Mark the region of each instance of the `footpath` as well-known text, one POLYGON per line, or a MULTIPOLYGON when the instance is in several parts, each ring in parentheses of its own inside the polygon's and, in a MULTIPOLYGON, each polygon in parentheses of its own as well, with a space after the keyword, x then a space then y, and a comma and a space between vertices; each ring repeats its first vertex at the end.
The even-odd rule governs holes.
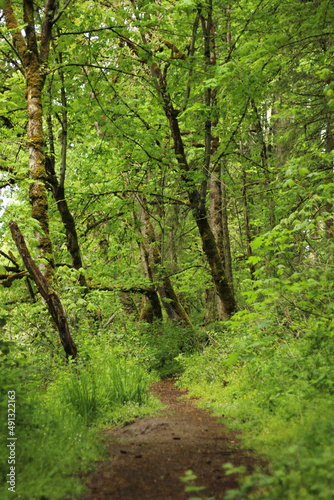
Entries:
POLYGON ((237 488, 238 474, 226 475, 222 466, 230 461, 235 467, 245 466, 249 473, 258 462, 248 450, 239 448, 237 436, 206 411, 196 407, 194 400, 183 397, 187 391, 176 388, 171 380, 164 380, 152 385, 152 392, 159 397, 166 407, 161 416, 151 417, 137 421, 122 428, 113 428, 106 431, 107 447, 107 459, 101 462, 94 473, 87 478, 88 491, 83 500, 181 500, 193 497, 204 499, 208 498, 223 499, 227 490, 237 488), (202 492, 185 493, 185 483, 180 480, 189 469, 198 477, 191 483, 197 486, 207 486, 202 492))

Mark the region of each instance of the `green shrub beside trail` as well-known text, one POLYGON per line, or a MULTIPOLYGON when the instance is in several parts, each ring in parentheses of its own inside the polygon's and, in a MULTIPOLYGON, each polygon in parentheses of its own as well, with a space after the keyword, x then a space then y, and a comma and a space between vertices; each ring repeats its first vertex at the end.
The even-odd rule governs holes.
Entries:
POLYGON ((334 498, 334 403, 333 396, 334 386, 333 347, 328 340, 329 331, 320 331, 311 324, 303 336, 297 337, 292 333, 279 337, 270 328, 266 328, 235 330, 236 318, 233 328, 219 333, 210 332, 211 341, 201 354, 181 358, 186 371, 181 377, 179 383, 190 388, 191 395, 200 396, 202 405, 219 416, 224 416, 229 427, 241 431, 241 438, 246 446, 251 448, 270 463, 268 474, 258 473, 247 479, 239 491, 231 492, 226 498, 253 498, 273 500, 294 500, 329 499, 334 498))

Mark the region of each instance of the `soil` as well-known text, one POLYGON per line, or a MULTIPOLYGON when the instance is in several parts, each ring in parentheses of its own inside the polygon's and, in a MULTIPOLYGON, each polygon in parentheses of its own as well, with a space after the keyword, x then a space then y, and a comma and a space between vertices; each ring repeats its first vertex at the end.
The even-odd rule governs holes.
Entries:
POLYGON ((237 488, 238 474, 226 475, 222 465, 229 462, 236 466, 246 466, 250 472, 259 461, 247 450, 240 448, 236 434, 227 430, 225 426, 207 412, 195 406, 195 401, 184 397, 187 391, 176 388, 172 380, 164 380, 152 385, 152 392, 158 396, 166 407, 161 416, 152 417, 137 421, 122 428, 112 428, 106 432, 108 459, 99 464, 95 473, 87 478, 88 492, 83 500, 108 500, 112 499, 131 500, 181 500, 193 497, 223 499, 227 490, 237 488), (185 476, 186 470, 191 470, 198 478, 191 484, 207 487, 200 493, 184 493, 185 484, 179 479, 185 476))

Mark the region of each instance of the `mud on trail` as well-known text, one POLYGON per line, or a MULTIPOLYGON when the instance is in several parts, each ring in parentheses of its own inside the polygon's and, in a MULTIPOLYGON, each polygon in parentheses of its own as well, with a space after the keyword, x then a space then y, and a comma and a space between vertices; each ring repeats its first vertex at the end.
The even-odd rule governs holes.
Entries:
POLYGON ((161 416, 151 417, 136 421, 122 428, 112 428, 106 432, 108 459, 98 465, 96 472, 87 478, 88 491, 83 500, 181 500, 200 495, 184 492, 185 484, 180 480, 187 470, 192 470, 197 477, 194 485, 208 487, 201 492, 203 498, 212 496, 215 500, 222 499, 227 490, 237 488, 237 478, 235 474, 226 476, 222 465, 229 462, 236 466, 245 465, 250 472, 258 461, 247 451, 239 448, 235 433, 229 431, 206 411, 196 407, 193 401, 181 397, 188 391, 177 389, 171 380, 165 380, 152 385, 152 392, 159 397, 166 407, 161 416))

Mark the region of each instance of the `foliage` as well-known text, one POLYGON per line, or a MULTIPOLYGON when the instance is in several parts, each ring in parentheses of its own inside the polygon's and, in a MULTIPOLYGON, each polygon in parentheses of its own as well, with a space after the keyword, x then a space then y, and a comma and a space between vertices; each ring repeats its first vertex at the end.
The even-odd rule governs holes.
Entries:
POLYGON ((226 498, 286 498, 293 499, 330 498, 333 494, 333 450, 334 442, 330 437, 333 433, 333 411, 332 398, 334 389, 333 366, 333 350, 327 339, 334 332, 311 319, 304 331, 297 336, 294 329, 282 331, 279 325, 273 326, 273 321, 263 319, 263 312, 261 317, 248 312, 234 318, 228 330, 210 332, 210 343, 202 353, 183 359, 185 371, 179 382, 191 387, 191 395, 201 396, 202 406, 211 410, 217 415, 224 415, 230 427, 243 431, 242 438, 245 444, 269 460, 269 475, 257 473, 245 481, 239 492, 232 493, 226 498))
POLYGON ((77 365, 73 364, 66 368, 58 360, 50 359, 51 374, 45 374, 38 351, 32 363, 31 354, 27 358, 28 349, 24 347, 18 350, 11 344, 7 354, 2 356, 1 373, 1 397, 0 416, 2 429, 1 436, 1 498, 11 498, 12 493, 7 491, 7 476, 8 472, 6 440, 8 434, 7 423, 7 390, 16 390, 16 424, 15 428, 16 446, 16 495, 28 499, 37 499, 43 496, 54 499, 66 496, 74 498, 85 490, 79 476, 93 467, 95 462, 103 455, 103 443, 99 433, 101 426, 119 423, 127 424, 136 417, 150 414, 158 409, 159 405, 153 397, 148 395, 149 377, 133 360, 114 354, 105 342, 101 341, 99 345, 86 343, 82 348, 83 359, 77 365), (82 361, 94 356, 95 364, 82 361))
MULTIPOLYGON (((184 476, 180 478, 182 482, 186 484, 184 491, 187 493, 195 493, 199 494, 202 491, 206 489, 206 486, 196 486, 194 483, 197 478, 197 477, 193 472, 192 470, 187 470, 184 476)), ((195 496, 197 497, 192 496, 188 499, 191 500, 199 500, 203 499, 203 496, 195 496)), ((213 497, 204 497, 204 500, 213 500, 213 497)))
POLYGON ((329 498, 333 496, 332 469, 332 436, 334 260, 333 227, 334 89, 333 44, 334 3, 326 0, 203 2, 184 0, 174 2, 96 1, 66 2, 58 15, 44 10, 55 2, 7 1, 0 14, 0 179, 1 207, 0 238, 1 418, 3 423, 8 381, 16 388, 19 408, 18 436, 24 444, 19 458, 21 479, 30 496, 76 494, 76 484, 58 478, 77 470, 80 455, 86 468, 99 453, 94 445, 97 427, 120 421, 126 422, 157 408, 147 391, 150 379, 186 371, 180 380, 202 396, 209 407, 228 416, 231 425, 244 430, 246 442, 269 458, 271 475, 254 475, 229 498, 329 498), (54 260, 53 290, 59 295, 79 357, 67 365, 53 324, 31 278, 27 278, 8 229, 11 218, 19 224, 33 258, 42 271, 54 260), (45 78, 35 125, 31 111, 27 114, 27 81, 35 67, 25 67, 33 58, 20 56, 17 37, 39 51, 46 38, 44 14, 52 24, 48 54, 34 77, 45 78), (46 213, 37 221, 29 203, 35 200, 32 175, 37 152, 46 174, 37 175, 37 185, 45 184, 49 196, 39 205, 46 213), (225 323, 220 320, 232 314, 217 291, 226 277, 218 269, 225 269, 228 290, 233 290, 237 313, 225 323), (42 258, 41 220, 52 238, 52 252, 42 258), (8 6, 12 6, 19 30, 11 29, 8 6), (39 490, 31 490, 35 476, 46 477, 39 490), (26 135, 43 127, 44 141, 26 135), (32 6, 34 18, 28 29, 25 24, 32 6), (60 456, 60 443, 69 457, 60 456), (45 463, 49 473, 40 473, 45 463))

